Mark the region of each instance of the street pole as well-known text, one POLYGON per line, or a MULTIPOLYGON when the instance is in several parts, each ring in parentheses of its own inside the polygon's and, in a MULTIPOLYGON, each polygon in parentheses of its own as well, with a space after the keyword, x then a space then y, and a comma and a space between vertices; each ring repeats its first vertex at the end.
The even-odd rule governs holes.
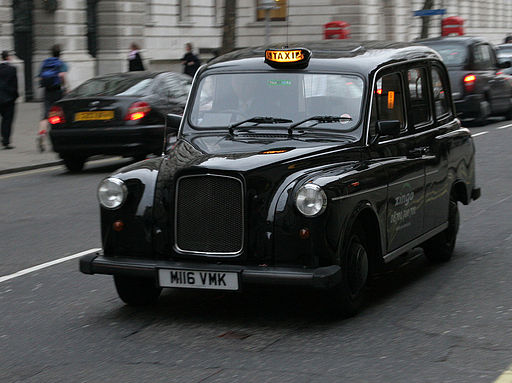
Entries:
POLYGON ((265 14, 265 45, 268 45, 270 42, 270 11, 278 8, 275 4, 275 0, 261 0, 260 3, 259 9, 260 9, 264 10, 265 14))

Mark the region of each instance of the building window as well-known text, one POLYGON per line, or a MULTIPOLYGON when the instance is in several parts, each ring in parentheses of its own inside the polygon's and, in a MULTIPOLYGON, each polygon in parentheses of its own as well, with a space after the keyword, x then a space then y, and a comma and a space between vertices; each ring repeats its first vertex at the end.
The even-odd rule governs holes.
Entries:
MULTIPOLYGON (((274 9, 271 9, 269 15, 270 20, 275 21, 285 21, 287 17, 287 0, 274 0, 273 3, 274 9)), ((261 8, 270 2, 269 0, 256 0, 257 16, 257 20, 260 21, 265 20, 266 10, 261 8)))
POLYGON ((179 0, 178 7, 179 5, 178 14, 179 21, 187 21, 189 20, 190 12, 190 0, 179 0))

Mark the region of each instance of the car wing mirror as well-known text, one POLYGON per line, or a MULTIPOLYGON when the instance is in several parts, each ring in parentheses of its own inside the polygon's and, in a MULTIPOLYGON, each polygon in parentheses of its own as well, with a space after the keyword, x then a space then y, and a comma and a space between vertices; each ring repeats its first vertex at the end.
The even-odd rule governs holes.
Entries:
POLYGON ((400 136, 401 130, 401 122, 398 120, 382 120, 376 122, 376 136, 372 139, 371 144, 373 144, 378 141, 379 138, 383 136, 390 136, 394 138, 400 136))

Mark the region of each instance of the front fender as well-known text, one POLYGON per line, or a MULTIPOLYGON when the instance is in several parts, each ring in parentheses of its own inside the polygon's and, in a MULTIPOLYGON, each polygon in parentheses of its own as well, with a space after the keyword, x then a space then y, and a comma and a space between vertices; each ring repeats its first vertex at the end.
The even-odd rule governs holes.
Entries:
POLYGON ((111 210, 100 207, 102 242, 105 254, 119 256, 151 256, 152 252, 153 220, 153 202, 156 182, 162 158, 154 158, 131 165, 120 169, 110 176, 123 180, 127 186, 128 192, 127 200, 120 208, 111 210), (122 230, 115 231, 112 224, 120 220, 123 224, 122 230))

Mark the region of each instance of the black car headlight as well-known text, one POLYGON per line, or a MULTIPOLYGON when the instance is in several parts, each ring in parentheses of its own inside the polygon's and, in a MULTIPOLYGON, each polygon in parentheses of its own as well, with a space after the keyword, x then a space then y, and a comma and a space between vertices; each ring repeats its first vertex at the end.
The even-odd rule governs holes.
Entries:
POLYGON ((109 209, 115 209, 121 206, 125 201, 128 193, 127 188, 124 182, 117 178, 110 177, 105 179, 101 181, 98 187, 98 199, 102 207, 109 209))
POLYGON ((325 193, 321 187, 312 183, 308 183, 300 187, 296 195, 295 202, 296 206, 300 213, 307 217, 314 217, 319 215, 323 213, 327 205, 327 198, 325 193))

